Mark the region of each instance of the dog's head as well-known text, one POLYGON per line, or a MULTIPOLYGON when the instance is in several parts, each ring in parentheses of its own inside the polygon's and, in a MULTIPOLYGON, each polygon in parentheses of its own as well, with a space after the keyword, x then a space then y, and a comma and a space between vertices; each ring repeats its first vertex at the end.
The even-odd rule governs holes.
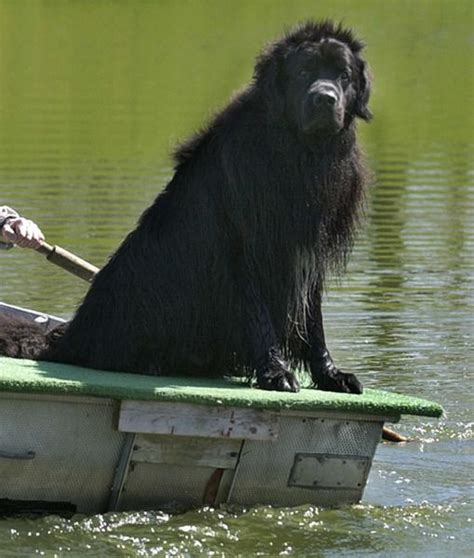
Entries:
POLYGON ((309 22, 297 28, 265 50, 258 59, 254 76, 256 85, 262 90, 270 110, 286 118, 304 134, 333 135, 348 127, 356 116, 368 121, 372 115, 368 108, 368 103, 370 92, 370 81, 365 61, 361 58, 362 43, 355 39, 352 32, 325 20, 321 23, 309 22))

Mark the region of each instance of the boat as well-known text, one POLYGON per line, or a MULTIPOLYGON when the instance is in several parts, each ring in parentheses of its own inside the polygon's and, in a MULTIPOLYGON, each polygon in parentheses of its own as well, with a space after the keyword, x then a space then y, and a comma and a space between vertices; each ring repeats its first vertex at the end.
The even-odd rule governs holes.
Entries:
MULTIPOLYGON (((0 515, 24 513, 94 514, 114 511, 159 509, 175 511, 223 504, 289 506, 308 504, 329 507, 358 503, 361 499, 385 423, 397 423, 402 415, 442 416, 442 407, 428 400, 367 388, 362 396, 303 389, 297 394, 254 389, 241 380, 182 377, 159 377, 94 370, 62 364, 0 357, 0 515)), ((1 303, 0 312, 23 316, 49 329, 61 322, 60 318, 1 303)))

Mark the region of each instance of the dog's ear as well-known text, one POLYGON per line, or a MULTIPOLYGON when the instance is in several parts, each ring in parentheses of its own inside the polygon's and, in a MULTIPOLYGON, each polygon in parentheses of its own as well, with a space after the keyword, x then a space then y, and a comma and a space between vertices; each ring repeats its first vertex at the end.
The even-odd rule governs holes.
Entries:
POLYGON ((368 68, 364 60, 357 58, 358 74, 358 89, 355 104, 355 115, 367 121, 371 120, 372 114, 368 107, 368 103, 370 95, 371 85, 371 80, 368 68))
POLYGON ((274 114, 280 116, 283 112, 285 107, 284 88, 282 81, 282 66, 284 62, 279 54, 276 50, 263 52, 257 60, 254 73, 254 81, 263 94, 269 108, 274 114))

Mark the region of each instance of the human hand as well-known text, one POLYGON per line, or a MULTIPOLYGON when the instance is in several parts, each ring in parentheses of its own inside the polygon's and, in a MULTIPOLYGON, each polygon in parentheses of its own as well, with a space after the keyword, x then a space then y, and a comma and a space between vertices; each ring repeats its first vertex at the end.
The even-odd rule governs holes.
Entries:
POLYGON ((44 236, 41 230, 33 221, 20 217, 11 218, 6 221, 0 231, 1 235, 6 242, 15 244, 19 247, 36 249, 39 248, 44 240, 44 236))

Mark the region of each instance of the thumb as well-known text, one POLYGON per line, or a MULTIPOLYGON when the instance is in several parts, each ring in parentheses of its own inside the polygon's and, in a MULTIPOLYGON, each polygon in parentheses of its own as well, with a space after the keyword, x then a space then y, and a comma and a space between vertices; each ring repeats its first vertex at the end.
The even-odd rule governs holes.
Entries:
POLYGON ((17 237, 16 233, 9 223, 8 222, 3 225, 3 226, 1 230, 1 234, 6 241, 9 242, 15 242, 17 237))

